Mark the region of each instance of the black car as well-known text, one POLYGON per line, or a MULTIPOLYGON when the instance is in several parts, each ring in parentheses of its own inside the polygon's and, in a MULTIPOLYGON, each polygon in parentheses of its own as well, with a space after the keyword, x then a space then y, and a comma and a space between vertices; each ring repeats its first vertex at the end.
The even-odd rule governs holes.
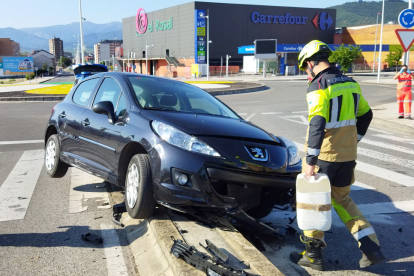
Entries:
POLYGON ((102 178, 109 182, 125 188, 126 206, 130 216, 136 218, 146 218, 151 215, 157 203, 174 208, 186 206, 217 208, 225 211, 239 209, 255 217, 263 217, 270 213, 275 203, 285 204, 295 186, 295 178, 302 168, 296 145, 287 139, 269 133, 242 118, 215 97, 192 85, 173 80, 136 74, 110 72, 93 75, 81 81, 71 89, 65 100, 54 107, 45 132, 45 164, 47 173, 52 177, 63 177, 70 165, 102 178))

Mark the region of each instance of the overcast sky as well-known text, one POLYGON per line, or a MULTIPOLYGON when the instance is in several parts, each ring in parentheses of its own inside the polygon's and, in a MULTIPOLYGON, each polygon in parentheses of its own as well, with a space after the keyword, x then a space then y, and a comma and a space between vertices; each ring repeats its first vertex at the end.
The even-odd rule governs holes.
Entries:
MULTIPOLYGON (((64 24, 68 24, 74 22, 79 22, 79 0, 0 0, 0 28, 11 27, 15 28, 38 27, 64 24)), ((148 12, 185 3, 191 2, 191 0, 154 0, 150 1, 130 0, 82 0, 82 7, 83 17, 87 20, 96 23, 106 23, 114 21, 121 22, 123 18, 135 15, 138 8, 142 7, 148 12)), ((282 6, 304 7, 323 8, 348 2, 358 1, 356 0, 229 0, 223 1, 212 0, 203 2, 235 3, 240 4, 252 4, 282 6)))

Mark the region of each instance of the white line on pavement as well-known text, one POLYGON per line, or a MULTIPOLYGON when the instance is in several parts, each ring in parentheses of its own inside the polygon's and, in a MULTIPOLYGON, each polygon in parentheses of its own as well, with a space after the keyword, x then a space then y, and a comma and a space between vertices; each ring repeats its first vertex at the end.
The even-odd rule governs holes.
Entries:
POLYGON ((238 115, 243 116, 243 115, 247 115, 247 113, 238 113, 238 115))
POLYGON ((382 133, 387 134, 393 134, 391 133, 380 130, 374 129, 376 128, 369 127, 368 131, 369 130, 370 130, 382 133))
POLYGON ((21 141, 0 141, 0 145, 5 145, 22 144, 29 144, 40 143, 44 143, 44 141, 42 140, 25 140, 21 141))
MULTIPOLYGON (((91 199, 104 203, 109 202, 108 194, 104 185, 95 185, 103 182, 102 179, 87 173, 75 168, 71 168, 71 183, 69 199, 69 213, 77 213, 85 211, 89 208, 85 202, 91 199)), ((97 208, 101 209, 99 205, 97 208)))
POLYGON ((294 111, 296 112, 291 112, 294 113, 308 113, 308 111, 294 111))
POLYGON ((378 134, 374 134, 374 136, 379 137, 385 139, 391 140, 397 142, 407 143, 410 144, 414 144, 414 139, 407 138, 401 137, 399 137, 395 135, 388 135, 378 134))
POLYGON ((376 190, 376 188, 360 182, 356 181, 355 181, 353 185, 352 183, 351 190, 357 191, 362 190, 376 190))
POLYGON ((414 161, 402 158, 397 157, 392 155, 376 151, 364 148, 358 147, 358 155, 362 155, 379 160, 383 162, 393 163, 401 167, 404 167, 410 169, 414 169, 414 161))
POLYGON ((249 116, 246 120, 247 121, 249 121, 252 117, 256 115, 256 113, 253 113, 253 114, 249 116))
POLYGON ((32 150, 30 151, 25 151, 0 188, 0 221, 6 221, 24 219, 26 213, 33 193, 43 166, 44 152, 43 150, 32 150))
POLYGON ((271 115, 284 113, 282 112, 265 112, 260 114, 265 115, 271 115))
MULTIPOLYGON (((414 185, 414 178, 406 175, 394 172, 393 171, 382 168, 372 165, 359 161, 357 161, 356 171, 357 170, 358 170, 389 181, 400 184, 401 185, 409 187, 413 187, 414 185)), ((295 143, 298 147, 298 149, 302 152, 304 152, 304 144, 299 143, 295 142, 295 143)))
POLYGON ((366 204, 358 205, 359 208, 364 215, 375 214, 388 214, 392 213, 413 212, 414 210, 414 199, 409 201, 385 202, 368 204, 366 204))
POLYGON ((125 262, 118 236, 116 230, 111 226, 105 224, 101 224, 101 233, 103 241, 103 245, 105 254, 108 276, 117 275, 128 275, 128 271, 125 262))
POLYGON ((278 117, 280 118, 297 123, 307 125, 309 125, 308 120, 302 115, 297 115, 295 116, 282 116, 278 117))
POLYGON ((359 142, 369 144, 375 146, 381 147, 392 150, 414 155, 414 150, 413 150, 410 148, 403 147, 401 146, 391 145, 390 143, 386 143, 377 141, 375 141, 368 139, 364 138, 359 142))

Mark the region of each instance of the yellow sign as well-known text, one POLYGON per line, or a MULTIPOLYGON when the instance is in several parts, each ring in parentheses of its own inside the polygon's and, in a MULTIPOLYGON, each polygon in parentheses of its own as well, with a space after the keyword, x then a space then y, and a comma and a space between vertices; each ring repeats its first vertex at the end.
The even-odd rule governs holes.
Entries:
POLYGON ((199 64, 191 64, 191 74, 197 74, 198 76, 199 70, 199 64))
POLYGON ((206 27, 197 27, 197 36, 204 36, 206 35, 205 28, 206 27))

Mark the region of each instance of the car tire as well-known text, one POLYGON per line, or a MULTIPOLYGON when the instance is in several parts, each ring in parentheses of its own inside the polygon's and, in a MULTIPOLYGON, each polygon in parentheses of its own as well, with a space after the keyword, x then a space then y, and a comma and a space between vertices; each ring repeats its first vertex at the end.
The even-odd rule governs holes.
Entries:
POLYGON ((125 181, 125 201, 128 214, 131 218, 140 219, 145 219, 150 217, 153 213, 155 209, 156 203, 154 196, 149 158, 147 154, 138 154, 133 156, 128 166, 125 181))
POLYGON ((53 178, 60 178, 66 175, 67 172, 69 167, 68 165, 60 160, 60 147, 58 139, 58 135, 55 134, 50 136, 46 143, 45 150, 45 169, 48 175, 53 178))

